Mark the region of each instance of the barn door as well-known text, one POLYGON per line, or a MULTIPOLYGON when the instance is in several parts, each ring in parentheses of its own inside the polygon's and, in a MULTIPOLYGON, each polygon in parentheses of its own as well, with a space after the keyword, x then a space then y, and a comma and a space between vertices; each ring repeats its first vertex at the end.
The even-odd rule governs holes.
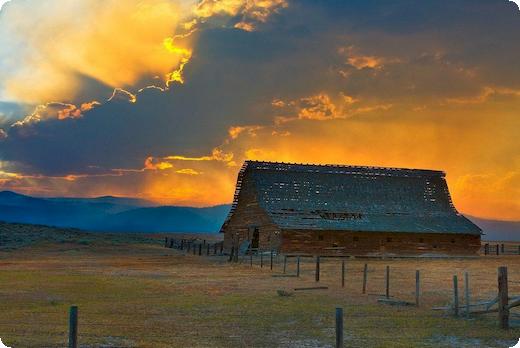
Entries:
POLYGON ((251 244, 251 248, 254 249, 258 249, 259 247, 259 239, 260 237, 259 232, 259 228, 258 227, 254 227, 253 230, 251 244))

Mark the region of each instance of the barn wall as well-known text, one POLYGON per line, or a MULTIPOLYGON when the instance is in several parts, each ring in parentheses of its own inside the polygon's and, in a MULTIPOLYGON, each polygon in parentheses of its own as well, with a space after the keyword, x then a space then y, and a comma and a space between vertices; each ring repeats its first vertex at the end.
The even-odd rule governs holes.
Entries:
POLYGON ((281 252, 320 255, 389 255, 418 255, 425 254, 448 255, 477 255, 480 248, 480 236, 455 234, 433 234, 360 232, 317 231, 303 230, 282 230, 281 252))
POLYGON ((280 245, 280 230, 271 220, 265 212, 259 205, 257 200, 256 189, 252 180, 250 180, 250 174, 246 172, 242 180, 242 184, 237 207, 226 227, 224 229, 224 248, 229 252, 233 245, 234 238, 238 238, 240 244, 246 240, 251 240, 253 236, 253 227, 259 227, 259 248, 267 250, 274 249, 279 249, 280 245))

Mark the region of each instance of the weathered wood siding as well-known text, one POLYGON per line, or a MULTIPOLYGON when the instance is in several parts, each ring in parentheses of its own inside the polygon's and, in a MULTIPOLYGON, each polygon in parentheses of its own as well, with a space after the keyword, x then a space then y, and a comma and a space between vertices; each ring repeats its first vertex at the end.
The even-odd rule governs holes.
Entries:
POLYGON ((480 236, 459 234, 395 233, 332 231, 298 230, 283 230, 280 252, 287 253, 322 255, 355 255, 359 256, 398 255, 408 255, 413 256, 433 254, 438 255, 462 256, 477 255, 480 248, 480 236))
POLYGON ((243 179, 238 201, 236 209, 227 225, 224 229, 224 248, 229 252, 233 246, 234 240, 238 240, 239 245, 246 240, 252 240, 254 227, 259 228, 259 248, 266 250, 274 249, 278 250, 280 246, 280 230, 271 220, 265 211, 258 204, 256 189, 253 181, 248 178, 249 174, 247 172, 243 179))

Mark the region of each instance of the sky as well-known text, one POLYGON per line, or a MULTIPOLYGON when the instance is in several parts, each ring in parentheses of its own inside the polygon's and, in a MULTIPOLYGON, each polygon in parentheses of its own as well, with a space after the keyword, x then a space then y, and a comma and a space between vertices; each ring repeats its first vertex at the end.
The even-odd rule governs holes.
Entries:
POLYGON ((205 206, 231 202, 237 174, 244 160, 260 160, 437 169, 445 171, 457 210, 478 217, 505 220, 520 220, 520 45, 520 10, 509 0, 395 1, 363 0, 340 1, 282 0, 81 0, 65 2, 58 0, 11 0, 0 11, 0 189, 40 196, 131 196, 151 200, 159 204, 205 206))

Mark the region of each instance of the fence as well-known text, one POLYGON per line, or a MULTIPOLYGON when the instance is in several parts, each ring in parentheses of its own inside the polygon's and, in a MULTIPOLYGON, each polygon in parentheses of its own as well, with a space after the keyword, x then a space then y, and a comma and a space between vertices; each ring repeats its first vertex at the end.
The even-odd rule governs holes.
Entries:
MULTIPOLYGON (((515 324, 520 324, 516 319, 520 320, 520 315, 515 312, 511 315, 510 311, 514 308, 520 307, 520 296, 509 296, 508 275, 507 267, 499 267, 497 280, 498 286, 498 295, 491 299, 471 302, 470 277, 468 272, 464 272, 464 303, 461 307, 461 296, 459 296, 459 288, 458 275, 453 275, 453 295, 451 303, 447 306, 431 308, 435 310, 441 310, 450 312, 456 317, 463 316, 467 318, 472 316, 493 313, 498 313, 498 319, 501 328, 508 329, 510 325, 510 316, 515 324)), ((302 276, 302 260, 306 260, 306 264, 313 263, 313 278, 316 283, 320 283, 323 258, 339 260, 340 262, 338 281, 343 289, 345 287, 347 268, 347 263, 344 257, 297 255, 281 255, 272 250, 250 249, 241 255, 241 263, 248 263, 250 267, 257 265, 261 268, 268 267, 272 271, 277 266, 282 268, 282 274, 273 275, 277 277, 290 276, 298 277, 302 276), (295 267, 294 274, 287 274, 288 259, 295 259, 295 267)), ((391 295, 391 267, 386 264, 384 276, 384 294, 380 294, 379 303, 401 306, 420 306, 421 300, 421 270, 415 270, 415 289, 413 301, 397 298, 391 295)), ((187 253, 191 246, 192 250, 199 250, 198 255, 202 255, 201 251, 202 245, 207 245, 208 255, 210 248, 205 240, 201 243, 194 240, 187 242, 183 240, 171 240, 165 239, 165 246, 174 247, 182 251, 184 246, 188 244, 187 253)), ((368 263, 364 263, 361 290, 362 294, 366 294, 369 278, 369 270, 368 263)), ((504 244, 496 244, 496 255, 508 255, 509 248, 504 244)), ((327 285, 307 287, 294 288, 295 291, 328 289, 327 285)), ((214 255, 223 255, 223 242, 214 243, 214 255), (217 244, 220 252, 217 254, 217 244)), ((239 262, 239 250, 232 249, 229 255, 229 261, 239 262)), ((484 244, 485 255, 489 255, 490 245, 484 244)))
POLYGON ((520 255, 520 244, 516 243, 485 243, 481 248, 480 253, 484 255, 520 255))

